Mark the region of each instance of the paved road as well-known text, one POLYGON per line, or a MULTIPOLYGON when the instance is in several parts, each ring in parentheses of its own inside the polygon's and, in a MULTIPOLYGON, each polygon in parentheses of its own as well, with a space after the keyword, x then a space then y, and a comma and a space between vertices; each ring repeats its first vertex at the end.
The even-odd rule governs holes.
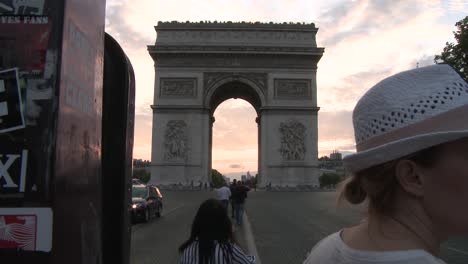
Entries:
MULTIPOLYGON (((158 219, 153 219, 148 223, 140 223, 132 226, 131 254, 131 264, 168 264, 177 263, 178 254, 177 249, 189 236, 192 221, 199 206, 205 200, 213 197, 213 193, 206 191, 177 191, 179 192, 163 191, 164 199, 164 209, 162 217, 158 219)), ((244 238, 245 230, 238 228, 235 233, 235 236, 243 248, 247 249, 247 244, 244 238)))
POLYGON ((161 218, 152 220, 148 223, 143 223, 137 224, 132 227, 131 254, 131 264, 165 264, 176 263, 177 257, 177 248, 189 236, 191 223, 196 211, 203 200, 212 196, 207 192, 163 192, 164 206, 163 214, 161 218))
MULTIPOLYGON (((249 192, 247 212, 252 228, 259 255, 262 263, 281 264, 290 264, 302 263, 306 255, 317 242, 329 234, 337 231, 344 227, 358 222, 362 215, 362 208, 345 207, 337 210, 335 204, 335 192, 262 192, 249 192)), ((441 258, 450 264, 468 264, 468 237, 461 237, 450 241, 442 246, 441 258)))
MULTIPOLYGON (((300 264, 315 243, 324 237, 345 227, 358 222, 362 215, 359 209, 348 207, 337 210, 335 204, 335 192, 269 192, 259 191, 249 193, 246 209, 258 254, 262 264, 300 264)), ((149 223, 133 225, 132 235, 131 264, 171 264, 177 262, 177 248, 189 236, 191 223, 198 208, 202 201, 213 196, 212 192, 194 192, 181 191, 177 192, 164 192, 164 213, 160 219, 154 219, 149 223)), ((442 246, 442 257, 448 264, 468 264, 468 236, 451 240, 442 246)), ((245 240, 250 229, 244 227, 236 229, 235 235, 247 253, 252 254, 252 244, 245 240)))

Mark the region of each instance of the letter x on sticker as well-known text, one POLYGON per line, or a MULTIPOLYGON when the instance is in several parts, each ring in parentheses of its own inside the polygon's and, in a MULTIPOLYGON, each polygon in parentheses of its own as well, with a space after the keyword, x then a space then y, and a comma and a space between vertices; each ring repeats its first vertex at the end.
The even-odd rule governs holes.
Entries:
MULTIPOLYGON (((5 164, 0 160, 0 179, 4 178, 6 182, 6 184, 2 187, 10 188, 14 188, 18 187, 18 185, 14 183, 8 171, 8 170, 16 159, 20 157, 20 155, 6 155, 8 158, 5 164)), ((1 158, 4 155, 0 155, 1 158)))

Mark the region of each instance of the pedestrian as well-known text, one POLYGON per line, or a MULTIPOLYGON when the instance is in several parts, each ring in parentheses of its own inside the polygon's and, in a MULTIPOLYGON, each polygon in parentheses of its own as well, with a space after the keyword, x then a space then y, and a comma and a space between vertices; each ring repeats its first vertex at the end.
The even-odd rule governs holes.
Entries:
POLYGON ((235 201, 233 199, 232 194, 234 191, 234 189, 237 184, 237 180, 235 179, 233 179, 233 181, 231 185, 230 184, 231 197, 230 195, 231 209, 231 216, 234 220, 235 218, 235 201))
POLYGON ((229 186, 228 188, 226 183, 224 183, 223 186, 217 189, 216 190, 216 196, 217 198, 222 204, 226 210, 226 214, 228 212, 227 209, 228 211, 229 200, 231 196, 231 192, 229 186))
POLYGON ((180 254, 179 263, 183 264, 254 264, 238 245, 234 238, 231 222, 224 208, 220 202, 214 199, 209 199, 202 203, 198 211, 192 224, 191 233, 189 239, 180 246, 179 250, 180 254))
POLYGON ((434 65, 415 69, 397 74, 378 83, 361 98, 354 109, 353 118, 357 153, 344 157, 344 166, 351 175, 342 185, 339 197, 353 204, 359 204, 366 201, 367 215, 359 224, 345 228, 325 238, 315 246, 304 263, 347 264, 367 263, 394 264, 412 263, 417 264, 439 264, 444 263, 439 257, 441 243, 453 236, 468 234, 468 212, 465 208, 468 200, 468 84, 449 65, 434 65))
POLYGON ((232 198, 234 205, 234 209, 235 213, 234 213, 236 224, 240 226, 242 225, 242 220, 244 212, 245 205, 245 201, 247 197, 247 192, 251 189, 244 185, 244 183, 239 181, 237 185, 233 188, 232 198))

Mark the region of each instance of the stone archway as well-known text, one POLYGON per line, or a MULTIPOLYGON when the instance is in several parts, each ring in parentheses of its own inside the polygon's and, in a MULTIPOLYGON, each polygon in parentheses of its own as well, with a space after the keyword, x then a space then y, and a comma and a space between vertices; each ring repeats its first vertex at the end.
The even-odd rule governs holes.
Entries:
POLYGON ((260 130, 260 124, 259 122, 262 108, 265 104, 265 97, 261 90, 253 81, 249 79, 248 75, 245 75, 237 73, 229 73, 228 77, 219 82, 214 83, 212 87, 208 87, 208 93, 205 98, 206 100, 206 105, 210 110, 211 124, 209 133, 210 141, 209 150, 210 148, 209 159, 211 165, 212 163, 212 153, 213 151, 212 147, 213 127, 215 121, 214 114, 216 108, 226 100, 233 98, 238 98, 247 101, 255 109, 257 116, 255 120, 257 124, 257 132, 258 152, 257 165, 258 163, 257 171, 260 172, 260 165, 261 155, 260 148, 261 136, 259 132, 260 130))
POLYGON ((316 74, 317 64, 323 53, 323 48, 317 48, 315 40, 317 29, 311 24, 191 23, 159 23, 156 27, 157 35, 156 44, 147 48, 155 63, 155 88, 153 110, 153 130, 151 183, 166 185, 174 184, 195 185, 209 181, 211 169, 211 146, 213 114, 218 105, 229 98, 240 98, 249 102, 256 110, 259 129, 259 166, 260 186, 272 185, 289 186, 318 184, 317 152, 317 127, 316 74))

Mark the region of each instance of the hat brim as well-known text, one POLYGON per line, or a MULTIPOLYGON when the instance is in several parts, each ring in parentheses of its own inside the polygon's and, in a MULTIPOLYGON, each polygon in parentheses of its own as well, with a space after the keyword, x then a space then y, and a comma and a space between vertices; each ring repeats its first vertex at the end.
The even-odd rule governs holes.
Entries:
POLYGON ((343 157, 344 166, 347 172, 354 173, 371 167, 380 164, 400 158, 411 154, 430 147, 468 137, 468 130, 463 130, 459 131, 453 131, 425 134, 402 139, 363 151, 343 157))

